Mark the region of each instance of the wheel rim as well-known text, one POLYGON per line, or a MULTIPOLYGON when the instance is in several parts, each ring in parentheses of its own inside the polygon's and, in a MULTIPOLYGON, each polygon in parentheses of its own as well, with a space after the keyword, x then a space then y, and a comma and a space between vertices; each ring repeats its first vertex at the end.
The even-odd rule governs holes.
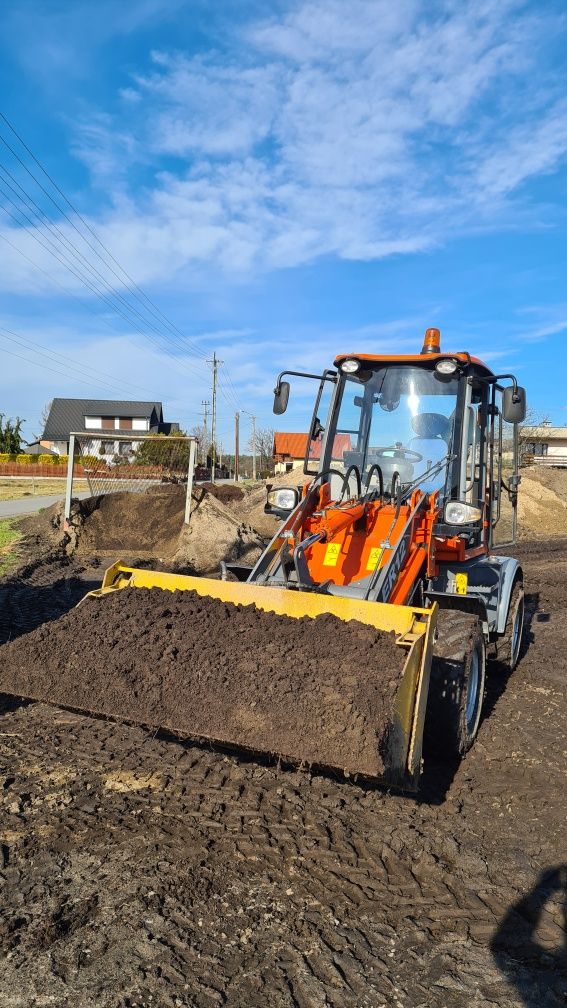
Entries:
POLYGON ((513 668, 518 658, 521 643, 523 624, 523 608, 524 610, 523 598, 521 598, 518 603, 514 619, 512 638, 511 657, 511 664, 513 668))
POLYGON ((480 671, 480 664, 478 650, 476 647, 472 652, 471 656, 467 686, 467 696, 465 713, 468 731, 472 731, 475 726, 476 717, 478 702, 478 698, 480 671))

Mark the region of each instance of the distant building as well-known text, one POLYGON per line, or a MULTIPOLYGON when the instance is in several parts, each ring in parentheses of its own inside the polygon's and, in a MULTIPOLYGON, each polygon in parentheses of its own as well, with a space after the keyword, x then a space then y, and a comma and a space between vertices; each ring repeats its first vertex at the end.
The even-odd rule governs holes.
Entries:
POLYGON ((535 464, 556 467, 567 468, 567 427, 557 427, 545 422, 538 426, 526 426, 521 429, 521 464, 526 465, 535 464))
POLYGON ((131 431, 137 438, 141 435, 170 434, 179 431, 179 423, 164 422, 162 402, 77 399, 54 398, 39 445, 58 454, 68 454, 70 433, 75 432, 85 435, 81 442, 82 453, 112 457, 117 454, 128 456, 133 452, 134 442, 114 439, 113 434, 127 435, 131 431))
MULTIPOLYGON (((274 470, 275 474, 289 472, 302 466, 304 462, 308 444, 308 433, 297 433, 275 432, 274 437, 273 452, 274 470)), ((343 452, 351 450, 351 440, 349 434, 336 434, 333 453, 341 457, 343 452)), ((320 457, 321 441, 311 443, 310 458, 317 461, 320 457)))

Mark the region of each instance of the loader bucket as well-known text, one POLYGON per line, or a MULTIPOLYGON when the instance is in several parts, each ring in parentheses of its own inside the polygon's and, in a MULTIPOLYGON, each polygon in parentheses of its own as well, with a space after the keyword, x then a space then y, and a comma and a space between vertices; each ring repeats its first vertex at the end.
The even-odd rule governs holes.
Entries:
MULTIPOLYGON (((401 649, 401 671, 380 757, 373 766, 366 760, 361 766, 347 764, 336 756, 331 745, 318 749, 316 759, 306 755, 301 746, 291 751, 284 741, 268 748, 270 753, 294 764, 314 763, 324 769, 331 769, 366 778, 374 778, 387 785, 416 791, 421 769, 423 730, 429 682, 433 632, 438 606, 427 609, 378 603, 247 583, 229 582, 127 567, 118 561, 106 571, 101 588, 87 595, 78 607, 89 604, 89 597, 100 598, 135 589, 162 589, 166 591, 190 591, 204 597, 239 606, 253 606, 265 612, 298 619, 330 614, 345 622, 356 621, 381 632, 395 634, 395 647, 401 649)), ((209 711, 203 713, 202 724, 198 713, 190 724, 179 709, 179 724, 171 722, 159 725, 178 734, 251 753, 267 750, 265 743, 258 745, 250 731, 242 732, 242 704, 246 702, 238 683, 228 682, 232 693, 231 703, 226 706, 223 699, 223 718, 211 733, 209 711)), ((370 676, 388 676, 392 670, 373 668, 370 653, 362 674, 370 676)), ((120 712, 99 707, 93 703, 92 712, 120 716, 120 712)), ((315 709, 321 697, 315 694, 309 699, 315 709)), ((294 719, 294 703, 290 703, 289 718, 294 719)), ((293 686, 293 666, 290 667, 290 682, 293 686)))

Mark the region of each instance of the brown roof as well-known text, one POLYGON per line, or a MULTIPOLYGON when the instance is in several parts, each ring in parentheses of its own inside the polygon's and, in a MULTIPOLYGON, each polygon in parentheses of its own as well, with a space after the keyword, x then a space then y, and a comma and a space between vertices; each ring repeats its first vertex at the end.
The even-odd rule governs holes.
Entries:
MULTIPOLYGON (((282 456, 294 459, 301 459, 305 457, 308 439, 308 433, 297 433, 275 432, 274 436, 273 457, 282 456)), ((349 434, 337 434, 334 442, 333 453, 335 457, 340 455, 346 450, 351 450, 351 440, 349 434)), ((312 444, 310 458, 315 459, 320 458, 320 449, 322 442, 320 441, 312 444)))

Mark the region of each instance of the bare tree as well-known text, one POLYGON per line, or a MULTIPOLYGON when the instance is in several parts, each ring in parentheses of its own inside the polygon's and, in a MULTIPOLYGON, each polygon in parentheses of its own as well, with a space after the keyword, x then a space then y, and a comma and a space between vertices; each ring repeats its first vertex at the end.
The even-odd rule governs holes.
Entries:
MULTIPOLYGON (((269 475, 273 473, 273 454, 274 432, 273 428, 258 428, 256 431, 256 453, 260 472, 269 475)), ((251 454, 254 449, 253 438, 250 437, 248 446, 251 454)))
POLYGON ((51 399, 44 405, 40 416, 42 425, 42 434, 45 429, 50 412, 52 407, 53 399, 51 399))
POLYGON ((202 465, 206 464, 207 458, 210 454, 212 444, 211 431, 202 424, 200 425, 195 425, 191 430, 191 434, 197 438, 199 443, 197 447, 197 458, 202 465))
POLYGON ((527 411, 525 420, 519 428, 518 433, 518 439, 520 462, 523 456, 533 456, 535 453, 534 447, 536 443, 545 441, 546 437, 546 430, 550 425, 550 420, 547 414, 539 412, 530 407, 527 411))

